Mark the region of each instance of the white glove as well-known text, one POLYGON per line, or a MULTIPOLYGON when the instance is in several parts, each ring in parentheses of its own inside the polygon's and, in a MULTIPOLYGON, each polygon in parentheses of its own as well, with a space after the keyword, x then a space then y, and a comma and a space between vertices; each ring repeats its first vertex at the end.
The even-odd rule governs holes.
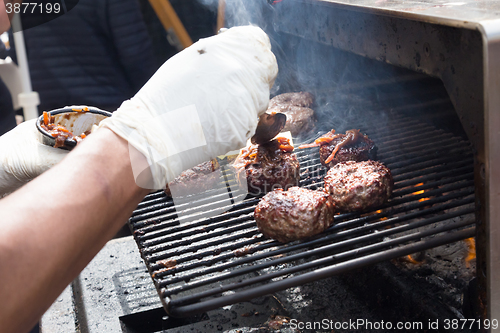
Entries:
POLYGON ((10 131, 0 137, 0 198, 22 186, 27 182, 44 172, 59 162, 69 152, 42 144, 40 134, 36 127, 36 118, 29 121, 22 123, 10 131))
POLYGON ((154 189, 161 189, 183 171, 207 160, 242 147, 255 131, 259 116, 267 109, 270 89, 278 72, 275 56, 272 52, 268 36, 260 28, 249 26, 230 28, 219 35, 201 40, 169 59, 133 98, 123 103, 113 116, 101 122, 99 127, 107 127, 129 142, 132 166, 137 184, 143 188, 154 189), (153 177, 148 182, 139 180, 141 173, 150 171, 153 177), (141 163, 136 157, 138 151, 147 159, 147 163, 141 163))

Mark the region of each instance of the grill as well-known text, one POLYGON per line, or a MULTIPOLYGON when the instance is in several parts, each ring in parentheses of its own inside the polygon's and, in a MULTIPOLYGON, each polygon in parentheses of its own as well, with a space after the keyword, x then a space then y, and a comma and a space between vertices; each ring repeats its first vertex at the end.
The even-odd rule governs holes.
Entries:
MULTIPOLYGON (((199 198, 195 196, 177 206, 161 192, 148 195, 130 218, 129 225, 167 313, 175 317, 189 316, 257 297, 371 264, 403 256, 441 245, 475 236, 474 164, 470 144, 457 136, 414 117, 388 113, 368 127, 360 126, 361 130, 376 142, 378 149, 378 159, 391 169, 395 182, 393 196, 387 204, 372 211, 336 215, 334 225, 320 235, 307 240, 283 244, 264 238, 255 225, 253 211, 260 198, 249 196, 239 203, 237 199, 245 195, 236 191, 231 193, 235 203, 225 206, 220 214, 211 217, 207 215, 212 209, 219 208, 228 194, 225 186, 199 198)), ((300 186, 312 189, 321 189, 326 170, 320 163, 317 148, 295 150, 301 166, 300 186)), ((234 182, 227 165, 221 162, 222 174, 221 183, 230 186, 234 182)))

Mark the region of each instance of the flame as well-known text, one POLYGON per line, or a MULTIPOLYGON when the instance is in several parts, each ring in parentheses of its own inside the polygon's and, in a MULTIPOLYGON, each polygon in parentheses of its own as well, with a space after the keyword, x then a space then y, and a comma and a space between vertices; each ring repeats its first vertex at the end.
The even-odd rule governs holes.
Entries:
POLYGON ((424 262, 422 261, 418 261, 413 258, 412 255, 408 255, 405 257, 407 261, 413 264, 418 265, 422 264, 424 262))
MULTIPOLYGON (((417 195, 423 194, 424 192, 424 190, 420 190, 420 191, 413 192, 412 194, 417 195)), ((420 184, 416 184, 415 187, 421 186, 425 184, 422 183, 418 183, 420 184)))
MULTIPOLYGON (((385 217, 381 217, 380 220, 381 221, 387 220, 389 218, 385 217)), ((381 210, 377 210, 376 213, 379 214, 383 212, 381 210)))
MULTIPOLYGON (((420 190, 415 192, 411 193, 414 195, 419 195, 424 193, 426 191, 424 190, 420 190)), ((431 199, 429 198, 422 198, 417 201, 421 202, 426 201, 431 199)), ((415 187, 421 186, 425 184, 423 183, 418 183, 420 184, 416 184, 415 187)))
POLYGON ((468 249, 468 254, 466 258, 465 257, 466 267, 469 268, 470 266, 470 261, 476 258, 476 251, 475 242, 475 238, 472 237, 472 238, 465 239, 468 249))

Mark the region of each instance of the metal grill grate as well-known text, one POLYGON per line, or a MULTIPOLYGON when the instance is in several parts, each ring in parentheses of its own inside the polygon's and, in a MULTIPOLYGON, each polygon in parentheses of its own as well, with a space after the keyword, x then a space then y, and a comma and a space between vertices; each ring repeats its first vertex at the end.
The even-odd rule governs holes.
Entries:
MULTIPOLYGON (((403 256, 430 248, 471 237, 475 235, 473 167, 473 159, 469 144, 456 136, 412 117, 394 117, 361 129, 378 145, 378 159, 391 169, 395 182, 393 196, 388 203, 374 211, 336 215, 334 225, 320 235, 305 241, 283 244, 264 238, 258 231, 253 218, 253 211, 260 198, 250 197, 240 203, 226 206, 225 212, 215 217, 204 217, 205 213, 216 207, 218 202, 228 196, 225 189, 214 190, 210 198, 196 198, 177 207, 160 192, 147 196, 128 222, 166 310, 171 316, 188 316, 306 283, 370 264, 403 256), (181 211, 192 218, 188 222, 180 223, 176 214, 181 211)), ((317 149, 295 150, 301 165, 301 186, 312 189, 321 188, 326 170, 320 163, 317 149)), ((232 193, 236 197, 244 194, 232 193)))

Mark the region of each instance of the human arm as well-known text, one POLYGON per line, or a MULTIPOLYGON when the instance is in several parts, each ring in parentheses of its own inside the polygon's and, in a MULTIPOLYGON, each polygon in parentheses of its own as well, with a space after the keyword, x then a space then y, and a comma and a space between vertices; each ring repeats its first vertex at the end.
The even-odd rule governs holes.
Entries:
MULTIPOLYGON (((158 180, 154 188, 159 189, 181 172, 211 158, 242 147, 255 129, 259 115, 267 109, 270 88, 277 73, 276 59, 270 50, 270 43, 264 32, 257 28, 247 27, 231 28, 224 34, 201 40, 167 61, 136 96, 122 105, 106 125, 148 157, 147 164, 157 166, 154 170, 158 180), (201 140, 195 141, 191 125, 201 127, 202 131, 201 140), (132 139, 132 134, 138 134, 139 140, 132 139), (199 122, 194 122, 193 114, 199 122), (150 151, 155 156, 152 161, 150 151)), ((37 138, 38 134, 34 124, 24 123, 0 138, 0 145, 5 147, 0 153, 0 198, 51 167, 64 157, 66 152, 43 145, 37 138)))
POLYGON ((0 201, 0 210, 2 214, 2 231, 0 235, 0 282, 0 332, 25 332, 31 328, 53 301, 78 274, 113 235, 121 228, 136 206, 149 191, 139 188, 135 183, 130 164, 128 143, 107 129, 100 129, 91 135, 59 164, 17 191, 0 201))
POLYGON ((159 189, 185 169, 242 146, 255 130, 259 116, 267 107, 270 89, 277 73, 277 64, 264 31, 254 27, 231 28, 221 36, 216 36, 193 45, 166 63, 131 100, 125 102, 113 115, 100 123, 101 128, 94 132, 52 169, 0 201, 0 278, 2 282, 0 286, 0 332, 18 332, 29 328, 64 288, 123 224, 141 199, 148 191, 140 188, 159 189))

